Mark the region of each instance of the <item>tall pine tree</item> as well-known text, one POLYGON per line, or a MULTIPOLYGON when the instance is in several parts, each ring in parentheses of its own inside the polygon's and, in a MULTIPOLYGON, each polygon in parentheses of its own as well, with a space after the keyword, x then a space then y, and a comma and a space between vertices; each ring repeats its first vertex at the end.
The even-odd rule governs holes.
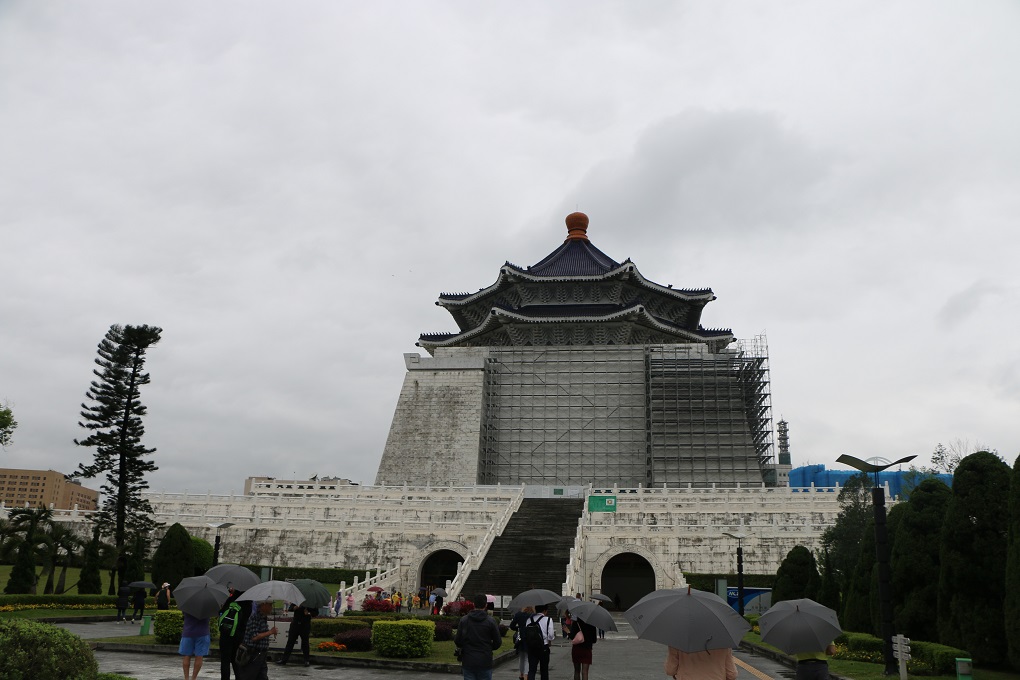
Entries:
POLYGON ((141 495, 148 487, 144 474, 157 470, 153 462, 144 458, 156 451, 141 444, 144 433, 142 420, 147 408, 140 402, 140 388, 151 381, 144 369, 146 351, 160 340, 161 328, 148 326, 113 325, 99 345, 95 363, 101 368, 92 370, 96 377, 86 394, 92 405, 82 404, 80 426, 90 431, 89 436, 75 444, 96 448, 93 464, 80 464, 79 474, 90 479, 105 473, 106 483, 101 486, 105 499, 96 520, 104 535, 111 536, 116 554, 115 565, 118 581, 122 580, 127 557, 126 552, 133 536, 147 533, 155 527, 150 504, 141 495))
POLYGON ((962 459, 954 472, 952 494, 943 523, 940 552, 940 571, 937 608, 940 643, 968 650, 978 664, 998 665, 1006 659, 1004 612, 1008 501, 1010 468, 991 452, 977 452, 962 459))

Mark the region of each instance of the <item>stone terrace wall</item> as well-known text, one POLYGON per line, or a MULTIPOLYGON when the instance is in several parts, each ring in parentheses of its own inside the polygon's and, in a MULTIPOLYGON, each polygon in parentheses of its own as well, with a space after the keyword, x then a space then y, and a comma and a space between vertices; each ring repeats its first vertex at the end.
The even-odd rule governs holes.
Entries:
POLYGON ((179 522, 193 534, 212 542, 215 532, 208 523, 232 522, 235 526, 221 529, 221 561, 292 566, 370 568, 398 563, 411 564, 432 544, 460 552, 463 557, 480 542, 488 530, 522 490, 518 487, 357 487, 328 496, 231 496, 184 494, 148 494, 158 521, 168 524, 179 522))

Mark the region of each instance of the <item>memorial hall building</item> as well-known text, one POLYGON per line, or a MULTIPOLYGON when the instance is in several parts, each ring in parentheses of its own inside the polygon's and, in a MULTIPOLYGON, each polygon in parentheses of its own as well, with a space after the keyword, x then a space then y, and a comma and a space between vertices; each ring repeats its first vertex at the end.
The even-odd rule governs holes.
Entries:
POLYGON ((741 545, 745 573, 773 574, 794 545, 818 549, 822 533, 838 516, 837 487, 789 486, 791 461, 788 423, 773 424, 767 344, 763 335, 740 341, 731 330, 702 323, 713 290, 676 288, 649 280, 629 258, 619 261, 595 246, 586 215, 574 212, 550 236, 552 252, 532 266, 502 265, 493 283, 473 293, 441 293, 436 304, 450 313, 455 330, 418 336, 423 353, 404 354, 405 374, 374 485, 364 487, 342 479, 282 480, 253 476, 242 495, 148 493, 158 522, 181 522, 191 533, 211 540, 220 532, 222 561, 250 564, 372 569, 380 573, 344 585, 360 600, 370 585, 405 591, 444 585, 451 596, 481 592, 505 597, 535 586, 566 593, 605 593, 625 607, 654 589, 685 586, 687 574, 734 574, 736 549, 741 545))

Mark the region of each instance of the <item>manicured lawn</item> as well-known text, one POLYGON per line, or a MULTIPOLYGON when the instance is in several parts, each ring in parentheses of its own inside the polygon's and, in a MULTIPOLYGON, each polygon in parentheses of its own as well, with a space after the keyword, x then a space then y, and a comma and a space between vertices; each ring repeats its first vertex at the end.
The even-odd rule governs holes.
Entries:
MULTIPOLYGON (((78 594, 76 585, 79 579, 80 568, 74 567, 68 567, 65 579, 66 594, 78 594)), ((3 588, 7 583, 12 569, 12 565, 6 564, 0 564, 0 594, 2 594, 3 588)), ((100 573, 102 588, 101 594, 107 594, 109 585, 109 571, 103 569, 100 573)), ((41 579, 37 585, 37 594, 42 594, 46 583, 45 579, 41 579)), ((60 567, 58 567, 54 579, 55 586, 60 574, 60 567)), ((37 567, 37 575, 42 575, 43 568, 41 565, 37 567)), ((150 578, 147 574, 146 579, 150 578)))

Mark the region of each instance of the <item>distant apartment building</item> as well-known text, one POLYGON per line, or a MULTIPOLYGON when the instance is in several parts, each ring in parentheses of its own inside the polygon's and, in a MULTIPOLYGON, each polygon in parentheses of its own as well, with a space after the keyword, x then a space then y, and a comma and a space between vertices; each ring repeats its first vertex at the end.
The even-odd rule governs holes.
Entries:
POLYGON ((271 477, 246 477, 244 488, 244 495, 267 496, 329 496, 358 485, 350 480, 337 477, 322 477, 314 476, 309 479, 300 480, 294 479, 279 479, 271 477))
POLYGON ((96 510, 98 506, 99 491, 84 487, 78 482, 67 478, 64 474, 51 470, 31 470, 7 468, 0 468, 0 502, 7 507, 51 507, 58 509, 96 510))

